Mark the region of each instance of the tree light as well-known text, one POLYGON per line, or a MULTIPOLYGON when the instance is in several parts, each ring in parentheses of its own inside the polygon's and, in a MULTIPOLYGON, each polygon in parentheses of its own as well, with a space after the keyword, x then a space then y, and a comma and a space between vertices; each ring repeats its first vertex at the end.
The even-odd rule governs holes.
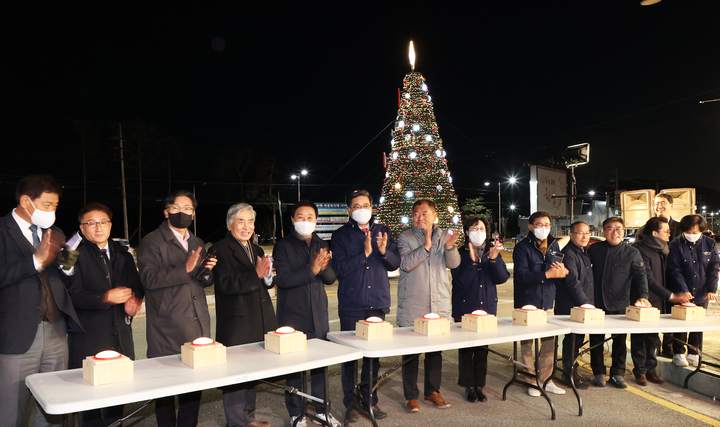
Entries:
POLYGON ((381 196, 379 200, 380 205, 381 204, 384 203, 385 199, 385 196, 381 196))
POLYGON ((414 151, 409 154, 410 159, 415 159, 417 157, 417 153, 414 151))
POLYGON ((396 190, 397 189, 401 189, 402 187, 401 183, 397 182, 395 185, 396 190))
POLYGON ((409 219, 407 218, 409 217, 403 216, 401 219, 401 223, 404 224, 408 224, 409 219))
POLYGON ((415 194, 411 191, 407 191, 405 194, 405 197, 408 198, 412 198, 414 195, 415 194))

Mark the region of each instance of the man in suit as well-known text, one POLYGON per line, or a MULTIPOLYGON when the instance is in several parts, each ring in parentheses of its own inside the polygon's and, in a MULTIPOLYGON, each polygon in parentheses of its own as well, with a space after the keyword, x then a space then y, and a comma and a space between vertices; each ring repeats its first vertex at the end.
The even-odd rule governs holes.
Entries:
MULTIPOLYGON (((81 230, 84 240, 78 247, 79 256, 71 281, 70 292, 73 304, 85 329, 86 334, 68 333, 69 359, 69 369, 81 368, 83 359, 104 350, 114 350, 134 360, 135 356, 131 322, 139 310, 144 292, 132 255, 121 245, 110 239, 112 224, 112 211, 103 203, 91 203, 81 209, 78 215, 81 230)), ((82 412, 82 426, 104 427, 122 418, 124 405, 82 412)))
MULTIPOLYGON (((165 201, 164 215, 167 220, 143 239, 138 249, 138 266, 146 297, 148 358, 179 354, 184 343, 210 336, 210 318, 204 288, 213 284, 211 271, 217 261, 211 256, 201 263, 205 256, 204 242, 189 231, 198 202, 191 192, 181 190, 170 194, 165 201)), ((175 396, 156 399, 156 417, 159 426, 183 426, 197 426, 202 391, 178 395, 179 406, 177 417, 175 411, 175 396)))
MULTIPOLYGON (((239 203, 229 208, 226 219, 228 232, 224 239, 214 245, 218 262, 214 272, 217 326, 217 341, 229 346, 245 344, 263 341, 265 333, 276 330, 278 326, 271 298, 267 289, 272 286, 271 261, 260 246, 252 243, 256 213, 252 207, 245 203, 239 203)), ((256 397, 255 383, 245 383, 223 388, 223 403, 228 427, 261 427, 270 426, 268 422, 255 420, 256 397)))
MULTIPOLYGON (((60 186, 49 175, 33 175, 21 179, 16 188, 16 197, 18 205, 11 213, 0 219, 0 419, 4 425, 26 426, 31 395, 25 384, 25 377, 34 373, 47 372, 68 369, 68 351, 66 335, 68 328, 78 332, 83 332, 64 282, 68 277, 57 268, 58 255, 64 246, 64 235, 60 229, 53 226, 61 192, 60 186)), ((61 425, 61 416, 47 414, 37 404, 36 426, 61 425)))

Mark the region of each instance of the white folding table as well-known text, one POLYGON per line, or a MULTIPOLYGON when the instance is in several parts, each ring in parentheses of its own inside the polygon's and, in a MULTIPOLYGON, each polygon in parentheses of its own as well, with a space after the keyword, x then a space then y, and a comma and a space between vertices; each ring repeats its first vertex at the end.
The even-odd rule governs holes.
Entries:
MULTIPOLYGON (((720 317, 707 316, 705 320, 689 321, 676 319, 667 314, 661 315, 658 322, 641 322, 628 319, 623 315, 606 315, 604 323, 582 323, 571 320, 569 315, 548 316, 548 322, 554 324, 567 327, 571 329, 572 334, 583 335, 604 334, 637 334, 691 332, 699 332, 720 331, 720 317)), ((571 374, 570 381, 578 402, 580 416, 583 411, 582 402, 571 374)), ((690 377, 700 371, 702 364, 702 354, 700 354, 700 362, 695 370, 686 377, 684 387, 687 388, 687 384, 690 377)), ((589 348, 578 355, 578 358, 589 350, 589 348)), ((574 348, 575 335, 572 339, 572 348, 574 348)), ((573 367, 576 360, 573 361, 573 367)))
POLYGON ((309 339, 307 343, 307 350, 280 355, 266 350, 263 343, 257 343, 227 347, 227 364, 194 369, 184 364, 178 355, 139 360, 134 362, 134 380, 125 382, 94 386, 83 379, 82 369, 77 369, 29 375, 26 379, 26 384, 45 411, 51 414, 66 414, 148 400, 169 396, 281 376, 342 363, 363 358, 361 350, 318 339, 309 339))
MULTIPOLYGON (((535 372, 539 372, 538 367, 538 350, 537 339, 570 333, 570 327, 547 323, 535 326, 526 326, 513 323, 511 318, 499 318, 497 331, 475 332, 462 329, 459 323, 452 324, 450 334, 437 336, 426 336, 414 332, 413 327, 394 328, 392 340, 378 340, 368 341, 356 336, 354 331, 332 332, 328 333, 328 339, 334 342, 362 350, 364 357, 373 358, 399 356, 513 342, 515 342, 515 354, 513 358, 517 359, 517 341, 528 340, 536 340, 536 363, 535 372)), ((514 383, 518 383, 540 390, 550 406, 552 414, 552 420, 556 418, 553 404, 544 389, 534 384, 518 380, 517 376, 518 372, 517 363, 513 363, 514 369, 513 377, 503 390, 503 400, 506 400, 506 392, 508 387, 514 383)), ((370 406, 368 410, 362 403, 358 385, 352 406, 369 417, 375 427, 377 425, 370 406)), ((377 385, 373 386, 374 378, 370 378, 370 395, 377 385)), ((390 369, 383 377, 399 368, 399 365, 390 369)), ((369 366, 372 373, 372 359, 369 366)))

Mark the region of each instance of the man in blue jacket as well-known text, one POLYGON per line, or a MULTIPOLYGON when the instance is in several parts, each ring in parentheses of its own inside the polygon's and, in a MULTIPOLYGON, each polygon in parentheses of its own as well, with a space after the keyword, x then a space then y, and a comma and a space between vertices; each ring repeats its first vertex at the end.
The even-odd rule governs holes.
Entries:
MULTIPOLYGON (((587 304, 594 304, 594 287, 591 262, 587 252, 590 234, 588 223, 582 221, 578 221, 570 225, 570 240, 562 251, 565 257, 563 261, 569 273, 564 280, 559 280, 557 290, 556 301, 554 313, 558 315, 570 315, 572 308, 587 304)), ((563 370, 563 381, 569 384, 571 372, 574 377, 574 383, 577 389, 585 389, 589 387, 589 383, 584 381, 577 373, 577 367, 573 365, 584 339, 584 335, 575 335, 574 340, 575 346, 572 348, 573 334, 567 334, 563 340, 562 354, 563 370)))
MULTIPOLYGON (((553 308, 557 280, 566 277, 568 271, 561 262, 557 262, 560 251, 557 241, 549 234, 552 228, 550 214, 539 210, 530 216, 528 226, 530 233, 516 245, 513 252, 514 272, 514 308, 521 308, 526 305, 531 305, 543 310, 549 310, 553 308)), ((555 346, 554 342, 555 336, 541 339, 538 381, 541 385, 552 373, 555 346)), ((534 355, 532 349, 532 340, 525 340, 520 343, 524 364, 531 366, 535 366, 534 355)), ((545 390, 555 394, 565 394, 565 390, 557 386, 550 380, 545 390)), ((528 388, 528 395, 537 397, 542 394, 536 389, 528 388)))
MULTIPOLYGON (((391 301, 388 271, 399 269, 400 261, 399 251, 391 232, 387 226, 376 223, 372 215, 372 198, 366 190, 356 190, 347 199, 350 221, 334 232, 332 237, 333 265, 338 278, 338 312, 342 331, 355 329, 356 322, 374 316, 384 319, 389 310, 391 301)), ((343 402, 347 408, 352 404, 357 361, 343 363, 342 370, 343 402)), ((371 405, 375 418, 380 419, 387 417, 387 413, 378 408, 377 392, 373 392, 371 405)), ((364 357, 361 378, 361 383, 368 383, 370 359, 364 357)), ((380 363, 376 358, 373 362, 373 378, 377 379, 380 363)), ((363 403, 370 402, 368 386, 362 388, 363 403)), ((353 411, 348 416, 347 422, 356 422, 359 418, 357 412, 353 411)))

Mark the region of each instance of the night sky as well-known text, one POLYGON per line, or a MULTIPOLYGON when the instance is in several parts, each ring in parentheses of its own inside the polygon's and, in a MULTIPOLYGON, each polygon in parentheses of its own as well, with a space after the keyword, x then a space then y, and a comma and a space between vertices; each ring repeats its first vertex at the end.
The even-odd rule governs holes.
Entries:
MULTIPOLYGON (((408 41, 413 40, 417 51, 416 70, 425 75, 459 199, 481 195, 496 203, 497 192, 482 192, 483 183, 518 176, 522 184, 503 193, 503 201, 517 203, 522 214, 529 214, 527 164, 545 164, 551 158, 557 161, 566 146, 582 142, 591 143, 591 163, 576 169, 580 192, 612 190, 617 169, 620 189, 695 187, 712 209, 720 209, 720 182, 717 177, 720 131, 720 102, 699 104, 701 100, 720 98, 720 2, 667 0, 649 7, 627 0, 620 2, 539 2, 535 1, 460 2, 335 2, 319 8, 308 2, 148 2, 140 7, 126 2, 99 2, 83 7, 77 5, 21 6, 26 10, 3 13, 0 107, 5 151, 0 172, 3 215, 16 204, 12 195, 17 178, 32 173, 51 173, 65 188, 60 214, 69 225, 82 203, 82 169, 78 154, 76 122, 83 121, 98 127, 98 140, 104 147, 88 170, 88 200, 108 201, 118 214, 120 172, 116 147, 117 122, 137 121, 154 125, 158 132, 177 141, 169 185, 167 167, 146 172, 144 193, 150 217, 142 227, 150 232, 160 220, 159 201, 172 188, 198 188, 199 206, 213 206, 220 212, 232 203, 234 188, 216 166, 229 147, 251 148, 258 158, 268 153, 276 158, 274 180, 284 202, 297 199, 297 188, 289 176, 305 167, 310 173, 302 182, 302 196, 318 201, 339 202, 355 188, 366 188, 378 198, 384 175, 381 153, 390 151, 390 127, 397 113, 397 91, 410 68, 407 58, 408 41)), ((130 210, 137 210, 137 170, 128 169, 130 210)), ((216 240, 224 218, 212 223, 209 240, 216 240)))

